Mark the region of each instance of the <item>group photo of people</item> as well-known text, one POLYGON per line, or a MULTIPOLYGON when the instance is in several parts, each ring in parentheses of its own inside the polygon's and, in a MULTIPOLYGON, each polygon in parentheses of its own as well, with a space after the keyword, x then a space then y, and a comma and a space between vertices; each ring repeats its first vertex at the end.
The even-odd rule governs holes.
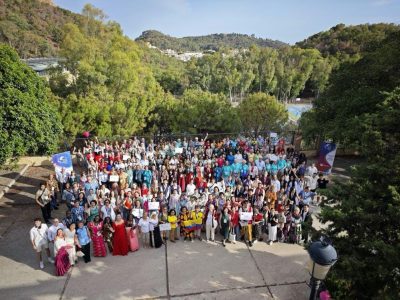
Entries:
POLYGON ((225 247, 230 243, 243 242, 250 248, 255 243, 287 243, 300 244, 308 242, 312 219, 310 207, 318 205, 320 197, 320 190, 326 188, 328 181, 317 169, 313 163, 308 163, 305 155, 286 145, 284 139, 278 140, 263 136, 252 138, 243 137, 212 139, 207 135, 203 138, 183 139, 153 141, 135 137, 114 142, 100 141, 96 138, 86 139, 81 147, 74 147, 72 152, 76 157, 77 164, 72 171, 63 168, 50 176, 47 181, 42 183, 36 194, 36 202, 42 211, 42 218, 36 218, 30 233, 32 245, 37 254, 40 268, 44 268, 43 255, 44 250, 49 262, 55 265, 56 275, 61 276, 80 261, 88 264, 92 257, 103 257, 107 255, 127 255, 140 249, 159 248, 169 243, 186 242, 194 243, 203 242, 225 247), (52 218, 52 212, 59 209, 66 210, 64 218, 52 218))

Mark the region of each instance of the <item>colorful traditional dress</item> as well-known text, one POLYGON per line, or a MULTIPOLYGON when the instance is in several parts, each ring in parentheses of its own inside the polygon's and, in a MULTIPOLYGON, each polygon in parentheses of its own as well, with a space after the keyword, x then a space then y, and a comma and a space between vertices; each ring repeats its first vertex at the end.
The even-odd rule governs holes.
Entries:
POLYGON ((180 213, 179 217, 180 225, 180 234, 186 238, 192 238, 193 229, 194 229, 192 220, 191 220, 189 212, 185 212, 187 213, 180 213))
POLYGON ((101 222, 100 221, 97 225, 93 222, 91 222, 87 225, 92 233, 93 248, 93 252, 95 257, 105 257, 106 255, 106 250, 105 246, 104 239, 102 232, 103 223, 101 222))
POLYGON ((55 260, 56 274, 58 276, 63 276, 69 269, 71 265, 70 262, 69 254, 66 249, 67 245, 66 241, 64 239, 56 238, 54 245, 55 260))

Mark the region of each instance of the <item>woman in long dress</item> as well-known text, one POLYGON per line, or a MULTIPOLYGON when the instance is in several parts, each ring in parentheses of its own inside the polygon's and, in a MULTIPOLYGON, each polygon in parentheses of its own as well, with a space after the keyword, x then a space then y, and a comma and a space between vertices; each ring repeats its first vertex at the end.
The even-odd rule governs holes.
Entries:
POLYGON ((151 247, 160 248, 163 243, 161 236, 161 235, 158 222, 158 217, 156 212, 153 212, 151 216, 149 221, 150 225, 150 243, 151 247))
POLYGON ((96 215, 93 221, 88 224, 88 227, 91 232, 91 236, 93 244, 93 252, 95 257, 105 257, 106 255, 106 251, 103 234, 102 233, 103 224, 100 220, 100 216, 96 215))
POLYGON ((67 250, 71 248, 70 247, 65 240, 63 232, 61 228, 57 230, 56 236, 54 242, 55 265, 56 269, 56 275, 58 276, 62 276, 68 271, 71 266, 70 261, 70 256, 67 250))
POLYGON ((113 255, 127 255, 129 250, 128 240, 127 239, 124 220, 122 218, 121 214, 117 214, 116 219, 112 226, 115 232, 114 231, 113 244, 113 255))
POLYGON ((69 252, 70 262, 71 265, 74 265, 78 258, 76 254, 76 246, 78 242, 77 243, 76 227, 75 223, 73 223, 69 224, 69 227, 64 230, 64 234, 66 243, 70 247, 67 252, 69 252))
POLYGON ((139 248, 139 244, 137 234, 136 223, 132 214, 130 214, 126 223, 126 233, 128 240, 129 247, 130 251, 137 251, 139 248))
POLYGON ((103 225, 103 231, 104 241, 107 245, 110 253, 114 252, 113 251, 113 240, 114 230, 112 226, 111 218, 110 217, 106 217, 104 220, 103 225))

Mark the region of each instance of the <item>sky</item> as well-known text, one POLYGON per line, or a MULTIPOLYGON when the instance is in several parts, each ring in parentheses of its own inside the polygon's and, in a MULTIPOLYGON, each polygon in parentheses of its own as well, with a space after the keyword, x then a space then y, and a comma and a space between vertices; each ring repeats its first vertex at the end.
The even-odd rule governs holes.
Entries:
POLYGON ((318 32, 327 30, 339 23, 350 25, 385 22, 400 24, 400 0, 53 0, 59 6, 79 13, 85 4, 89 3, 103 10, 109 18, 121 24, 125 34, 132 38, 138 37, 143 31, 153 29, 175 37, 194 36, 216 33, 242 33, 281 41, 292 44, 318 32))

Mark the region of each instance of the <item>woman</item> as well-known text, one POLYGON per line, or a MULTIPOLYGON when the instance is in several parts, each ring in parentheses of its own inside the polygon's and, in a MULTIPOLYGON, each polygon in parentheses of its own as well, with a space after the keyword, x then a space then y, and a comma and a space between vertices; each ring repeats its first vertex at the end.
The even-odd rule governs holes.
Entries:
POLYGON ((111 206, 109 198, 108 200, 107 198, 104 202, 105 205, 101 208, 101 213, 100 211, 101 218, 105 220, 107 216, 108 217, 113 221, 115 220, 115 214, 114 210, 111 206))
POLYGON ((209 207, 208 212, 206 216, 206 240, 207 242, 211 239, 212 242, 215 242, 215 230, 218 224, 218 223, 216 219, 216 213, 215 208, 213 204, 210 204, 209 207))
POLYGON ((78 221, 78 227, 76 231, 79 243, 80 249, 83 253, 84 255, 84 259, 85 263, 87 263, 91 261, 90 250, 90 243, 91 239, 90 237, 90 233, 87 227, 85 226, 84 225, 82 221, 78 221))
POLYGON ((70 265, 74 265, 78 258, 76 254, 76 245, 79 245, 78 239, 76 233, 76 224, 74 223, 70 223, 68 227, 64 231, 64 235, 67 245, 71 247, 68 252, 69 252, 70 256, 70 265))
POLYGON ((149 241, 150 235, 149 237, 150 228, 150 224, 147 212, 143 212, 143 216, 142 217, 139 221, 138 224, 139 228, 139 232, 141 236, 142 242, 142 244, 144 248, 148 248, 149 246, 149 241))
POLYGON ((110 217, 106 217, 104 220, 103 225, 103 234, 104 240, 106 243, 108 247, 110 253, 114 252, 113 251, 113 236, 115 231, 114 230, 112 226, 112 222, 110 217))
POLYGON ((88 227, 91 233, 91 235, 93 243, 93 252, 95 257, 105 257, 106 255, 106 250, 104 242, 104 238, 102 232, 103 223, 101 222, 100 217, 99 215, 95 215, 93 222, 89 222, 88 227))
POLYGON ((271 208, 268 220, 268 243, 270 245, 277 240, 277 233, 278 217, 275 213, 275 210, 271 208))
POLYGON ((99 216, 99 209, 97 205, 97 201, 96 200, 92 200, 91 202, 90 200, 90 206, 88 210, 87 209, 88 217, 87 221, 92 223, 96 216, 99 216))
POLYGON ((180 235, 184 237, 184 241, 188 240, 189 239, 192 243, 193 241, 193 228, 192 223, 191 216, 188 211, 186 206, 184 206, 181 208, 181 212, 179 216, 180 228, 180 235))
POLYGON ((130 214, 127 221, 125 225, 126 227, 126 233, 128 240, 129 247, 130 251, 136 251, 139 249, 139 245, 136 228, 136 223, 132 214, 130 214))
POLYGON ((55 257, 56 275, 59 276, 63 276, 69 269, 71 265, 70 263, 71 259, 70 255, 68 251, 69 250, 71 246, 67 245, 67 244, 64 238, 63 230, 60 227, 57 231, 56 236, 54 242, 54 253, 55 257))
POLYGON ((112 225, 115 232, 114 231, 113 246, 113 256, 119 255, 123 255, 124 256, 128 254, 129 249, 128 242, 125 229, 125 222, 122 218, 121 214, 119 212, 116 216, 116 220, 115 221, 112 225))
POLYGON ((221 230, 221 234, 223 237, 222 244, 225 248, 225 243, 226 241, 229 237, 230 224, 231 220, 231 216, 229 215, 229 211, 227 207, 225 207, 220 217, 221 230))
MULTIPOLYGON (((168 211, 166 206, 165 205, 162 209, 162 211, 159 216, 159 222, 160 224, 164 224, 168 223, 168 211)), ((164 243, 168 238, 169 231, 162 231, 161 235, 164 243)))
POLYGON ((156 211, 155 213, 154 211, 151 215, 149 222, 150 224, 150 243, 151 247, 158 248, 163 244, 161 237, 160 231, 158 223, 158 219, 156 211))

